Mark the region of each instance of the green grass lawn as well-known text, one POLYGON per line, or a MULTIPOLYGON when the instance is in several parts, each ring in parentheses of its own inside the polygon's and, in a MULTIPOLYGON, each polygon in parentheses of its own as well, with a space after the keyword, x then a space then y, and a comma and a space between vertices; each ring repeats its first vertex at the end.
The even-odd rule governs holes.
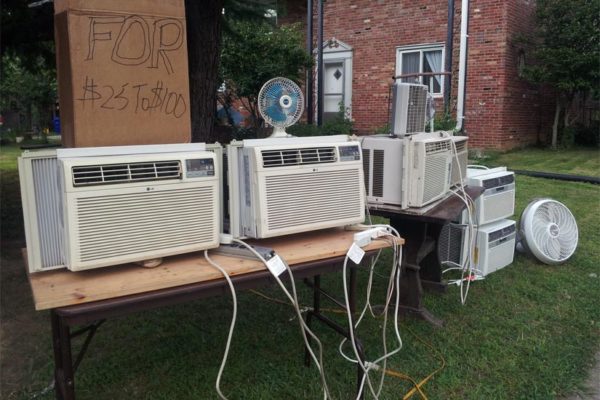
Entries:
MULTIPOLYGON (((438 368, 442 356, 447 366, 423 387, 428 399, 555 399, 572 392, 585 378, 600 344, 600 186, 517 176, 517 218, 528 202, 539 196, 552 197, 566 204, 577 218, 580 231, 579 247, 573 258, 562 266, 547 266, 519 254, 512 265, 473 284, 466 305, 460 305, 458 288, 452 286, 445 295, 425 294, 426 305, 436 315, 446 321, 444 329, 436 329, 425 322, 409 318, 401 321, 400 328, 404 343, 403 350, 392 359, 390 367, 419 381, 438 368), (431 349, 418 339, 431 343, 431 349)), ((217 399, 214 383, 222 355, 231 314, 231 301, 228 295, 107 321, 99 330, 76 376, 77 399, 217 399)), ((322 399, 316 368, 304 368, 301 336, 291 308, 264 300, 249 292, 240 292, 238 322, 222 384, 223 391, 231 399, 322 399)), ((1 311, 2 357, 2 399, 26 399, 46 387, 52 376, 52 353, 48 312, 34 312, 18 246, 2 247, 1 311)), ((317 323, 315 331, 324 342, 327 377, 335 399, 350 399, 355 389, 355 368, 337 354, 338 336, 317 323)), ((18 201, 13 152, 2 150, 2 208, 13 206, 3 201, 18 201)), ((381 350, 380 320, 369 319, 359 331, 371 358, 381 350)), ((387 378, 381 399, 401 399, 412 386, 395 378, 387 378)), ((342 295, 340 273, 324 275, 323 285, 342 295)), ((373 295, 380 301, 387 280, 377 276, 373 295)), ((2 214, 3 230, 8 218, 16 228, 21 218, 14 209, 9 215, 2 214)), ((310 304, 312 294, 298 282, 299 294, 304 304, 310 304)), ((363 269, 359 274, 359 288, 363 295, 367 274, 363 269)), ((276 286, 263 291, 273 297, 284 298, 276 286)), ((390 256, 388 251, 379 268, 382 274, 387 270, 390 256)), ((332 318, 344 322, 343 316, 332 314, 332 318)), ((52 393, 37 398, 53 399, 52 393)))
POLYGON ((494 152, 486 153, 486 157, 477 161, 478 163, 490 166, 507 166, 512 169, 545 172, 560 173, 600 177, 600 149, 588 148, 563 149, 553 150, 546 148, 526 148, 502 153, 498 153, 494 152))

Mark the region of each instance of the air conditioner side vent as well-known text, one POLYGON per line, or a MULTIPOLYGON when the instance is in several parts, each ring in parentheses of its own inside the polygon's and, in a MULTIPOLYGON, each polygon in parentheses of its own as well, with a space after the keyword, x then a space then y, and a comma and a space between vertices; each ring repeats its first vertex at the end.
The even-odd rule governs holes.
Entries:
POLYGON ((335 147, 317 147, 313 148, 280 149, 274 150, 262 150, 261 153, 264 168, 313 164, 333 163, 337 160, 335 147))
POLYGON ((373 187, 372 192, 374 197, 383 197, 384 185, 384 150, 379 149, 375 149, 373 152, 373 181, 372 185, 373 187))
POLYGON ((117 184, 144 181, 171 179, 182 179, 182 173, 181 162, 177 160, 171 161, 163 161, 128 163, 73 166, 72 171, 73 186, 77 187, 94 185, 117 184))
POLYGON ((364 178, 365 188, 367 195, 370 195, 370 162, 370 153, 371 153, 369 149, 362 149, 363 164, 364 178))
POLYGON ((459 153, 465 150, 467 146, 467 141, 461 141, 455 143, 456 148, 456 152, 459 153))

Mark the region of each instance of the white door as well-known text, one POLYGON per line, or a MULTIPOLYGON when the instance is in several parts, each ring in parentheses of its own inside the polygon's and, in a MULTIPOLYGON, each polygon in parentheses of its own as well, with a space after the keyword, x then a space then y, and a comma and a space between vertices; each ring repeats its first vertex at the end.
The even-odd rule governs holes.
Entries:
POLYGON ((323 117, 325 121, 334 117, 340 111, 340 107, 344 107, 344 84, 345 80, 344 71, 344 62, 342 61, 329 62, 325 61, 324 66, 324 89, 323 94, 324 100, 323 117))

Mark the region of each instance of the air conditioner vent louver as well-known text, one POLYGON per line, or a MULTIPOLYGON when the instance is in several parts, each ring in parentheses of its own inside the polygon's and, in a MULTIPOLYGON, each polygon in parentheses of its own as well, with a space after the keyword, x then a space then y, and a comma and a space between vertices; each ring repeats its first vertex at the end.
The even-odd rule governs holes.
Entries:
POLYGON ((456 152, 459 153, 467 148, 467 142, 465 139, 464 141, 456 142, 455 144, 456 148, 456 152))
POLYGON ((363 164, 364 178, 365 186, 367 195, 370 195, 370 187, 369 185, 370 181, 369 179, 370 175, 369 171, 370 159, 370 151, 367 149, 362 149, 363 164))
POLYGON ((263 167, 268 168, 274 167, 289 166, 312 164, 332 163, 336 161, 336 149, 333 147, 319 147, 317 148, 280 149, 276 150, 265 150, 261 151, 263 162, 263 167))
POLYGON ((81 186, 125 183, 154 180, 175 179, 181 179, 182 175, 181 162, 176 160, 174 161, 166 161, 127 163, 98 165, 76 166, 72 167, 73 185, 76 187, 81 186))
POLYGON ((426 113, 427 90, 422 87, 423 86, 411 85, 409 91, 409 99, 407 115, 407 133, 414 132, 421 132, 424 127, 426 118, 425 111, 426 113))
POLYGON ((426 143, 426 154, 430 154, 444 152, 449 151, 451 147, 450 141, 434 141, 436 142, 432 142, 426 143))
POLYGON ((384 150, 377 149, 373 151, 373 191, 372 189, 373 196, 379 197, 383 196, 384 186, 384 150))
POLYGON ((486 189, 502 186, 513 183, 514 181, 514 175, 510 174, 505 176, 494 178, 487 179, 482 181, 483 187, 486 189))

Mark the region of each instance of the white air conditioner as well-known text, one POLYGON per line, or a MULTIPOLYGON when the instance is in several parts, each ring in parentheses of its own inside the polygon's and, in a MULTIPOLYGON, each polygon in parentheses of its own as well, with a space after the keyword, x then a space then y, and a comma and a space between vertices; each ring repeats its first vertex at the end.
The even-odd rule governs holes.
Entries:
POLYGON ((431 133, 421 133, 400 138, 383 135, 365 136, 362 141, 367 199, 371 205, 386 204, 399 205, 404 208, 413 207, 422 207, 435 201, 445 196, 449 189, 452 148, 451 139, 447 132, 435 132, 431 133))
POLYGON ((235 237, 264 238, 364 222, 365 208, 360 143, 348 139, 345 135, 325 137, 257 139, 231 143, 227 149, 230 210, 230 233, 235 237))
POLYGON ((425 130, 427 114, 427 96, 428 90, 427 85, 403 83, 396 81, 392 87, 392 105, 390 126, 392 135, 401 136, 409 134, 422 132, 425 130))
MULTIPOLYGON (((498 167, 500 168, 486 169, 467 168, 467 184, 470 186, 483 186, 485 190, 480 197, 475 200, 475 214, 473 218, 473 223, 480 225, 484 225, 501 219, 510 217, 514 214, 515 196, 515 181, 513 172, 507 171, 505 167, 498 167)), ((466 213, 462 219, 462 223, 466 223, 466 213)))
MULTIPOLYGON (((472 256, 472 266, 484 276, 496 271, 512 263, 514 259, 514 255, 516 232, 516 226, 515 221, 505 219, 479 227, 475 232, 476 238, 475 247, 472 256)), ((443 226, 438 242, 438 258, 442 263, 450 262, 451 266, 464 266, 469 249, 466 232, 467 226, 459 224, 450 223, 443 226)))
POLYGON ((502 220, 479 227, 477 231, 477 238, 474 255, 474 266, 485 276, 509 265, 513 262, 514 256, 516 233, 516 223, 512 220, 504 219, 502 220))
POLYGON ((218 170, 214 154, 203 150, 204 144, 181 144, 154 146, 127 146, 98 148, 58 149, 56 155, 45 160, 39 156, 22 156, 21 185, 26 188, 23 199, 26 223, 29 264, 32 272, 64 266, 74 271, 145 260, 217 247, 219 243, 219 189, 218 170), (36 177, 36 169, 43 161, 53 166, 42 171, 48 176, 36 177), (44 210, 52 210, 47 215, 44 210))
POLYGON ((452 158, 452 162, 450 186, 451 187, 459 186, 460 184, 464 184, 466 177, 467 173, 468 157, 468 137, 464 136, 451 136, 454 143, 454 147, 456 150, 456 155, 453 150, 452 158))

